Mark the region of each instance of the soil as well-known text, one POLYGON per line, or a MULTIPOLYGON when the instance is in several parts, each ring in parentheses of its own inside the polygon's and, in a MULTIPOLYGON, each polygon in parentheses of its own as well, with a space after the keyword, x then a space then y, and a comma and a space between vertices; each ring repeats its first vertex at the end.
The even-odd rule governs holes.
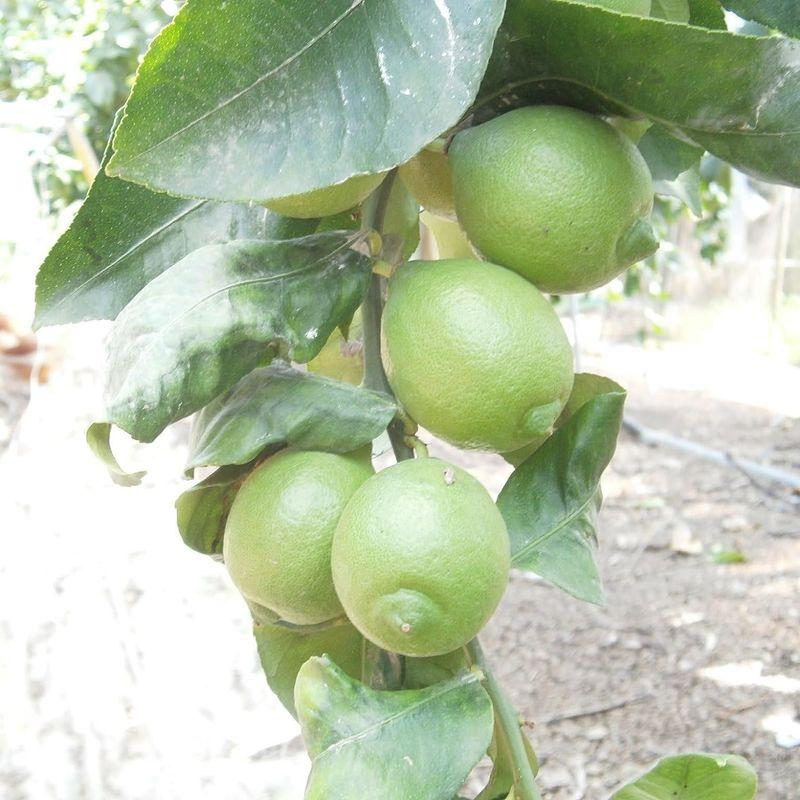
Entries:
MULTIPOLYGON (((6 800, 171 800, 188 796, 225 800, 299 800, 308 764, 291 744, 298 729, 269 694, 259 671, 244 609, 219 565, 185 550, 174 530, 171 504, 178 491, 185 425, 143 452, 121 442, 121 460, 152 467, 144 485, 132 491, 111 486, 86 451, 81 437, 98 391, 97 368, 65 361, 35 396, 3 461, 2 531, 12 531, 0 572, 0 794, 6 800)), ((791 739, 800 709, 800 519, 792 496, 774 486, 765 492, 740 473, 663 448, 649 448, 625 433, 605 479, 599 555, 608 599, 605 608, 579 603, 532 576, 516 572, 500 610, 481 638, 490 661, 526 721, 542 765, 539 780, 546 800, 602 800, 665 754, 695 750, 742 753, 760 774, 759 800, 796 800, 800 794, 800 746, 791 739), (744 563, 715 564, 715 549, 743 553, 744 563)), ((708 392, 655 384, 612 348, 603 352, 604 370, 629 388, 628 412, 644 424, 746 457, 800 471, 800 426, 796 417, 711 397, 708 392)), ((464 454, 434 443, 431 450, 460 463, 498 492, 509 470, 498 458, 464 454)), ((6 432, 18 425, 25 388, 4 386, 6 432)))

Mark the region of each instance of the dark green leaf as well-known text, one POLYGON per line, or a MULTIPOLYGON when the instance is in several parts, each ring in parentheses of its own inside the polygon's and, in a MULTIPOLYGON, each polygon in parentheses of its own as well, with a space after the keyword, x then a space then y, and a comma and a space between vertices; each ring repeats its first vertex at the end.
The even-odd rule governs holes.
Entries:
POLYGON ((673 22, 677 22, 688 23, 690 18, 689 0, 652 0, 651 11, 651 16, 673 22))
POLYGON ((121 486, 129 487, 140 485, 142 477, 147 473, 143 471, 131 473, 125 471, 119 464, 111 449, 110 443, 111 423, 98 422, 90 425, 86 432, 86 438, 88 446, 93 453, 106 467, 113 482, 121 486))
POLYGON ((734 755, 698 754, 686 754, 663 759, 650 772, 616 792, 610 800, 753 800, 756 794, 758 781, 756 773, 745 759, 734 755))
POLYGON ((512 566, 532 571, 580 599, 601 604, 603 597, 599 574, 593 556, 596 540, 594 520, 600 502, 598 489, 601 475, 613 456, 622 416, 626 392, 618 387, 614 390, 602 388, 601 393, 584 403, 565 426, 558 430, 512 474, 496 501, 506 521, 511 542, 512 566))
POLYGON ((203 480, 181 494, 176 500, 177 522, 178 528, 185 545, 199 552, 210 555, 221 554, 225 526, 230 508, 241 484, 254 465, 250 464, 222 467, 203 480))
POLYGON ((697 217, 702 213, 700 193, 700 182, 699 165, 704 153, 703 149, 687 143, 672 136, 666 129, 659 125, 652 125, 637 144, 648 165, 653 178, 655 193, 673 196, 685 202, 697 217))
POLYGON ((255 370, 246 376, 228 392, 215 399, 201 411, 195 422, 191 441, 188 468, 211 464, 241 464, 249 461, 267 445, 286 444, 306 449, 341 453, 352 451, 373 440, 384 430, 397 411, 396 404, 384 395, 311 373, 301 372, 282 362, 275 362, 268 367, 255 370))
POLYGON ((250 0, 222 4, 215 0, 194 0, 183 7, 172 23, 154 40, 138 72, 136 83, 114 143, 115 153, 108 167, 111 174, 175 194, 229 200, 265 200, 332 185, 356 174, 380 172, 401 163, 458 120, 475 97, 504 8, 503 0, 322 0, 310 5, 304 0, 284 0, 279 4, 250 0))
POLYGON ((762 179, 800 185, 800 161, 795 157, 800 145, 800 42, 776 37, 752 37, 615 13, 605 9, 562 0, 511 0, 476 107, 483 112, 544 100, 573 104, 612 114, 644 115, 687 138, 739 168, 762 179))
POLYGON ((720 30, 726 30, 727 28, 724 11, 720 5, 718 0, 689 0, 690 12, 690 24, 697 26, 720 30))
MULTIPOLYGON (((130 300, 151 280, 195 249, 203 245, 243 238, 285 238, 311 233, 315 220, 288 220, 257 206, 222 204, 205 201, 178 199, 121 180, 107 177, 101 167, 84 202, 70 226, 52 248, 37 274, 35 326, 70 323, 91 319, 114 319, 130 300)), ((108 163, 109 147, 102 165, 108 163)))
POLYGON ((777 29, 794 37, 800 38, 800 4, 795 0, 722 0, 722 4, 742 18, 760 23, 766 27, 777 29))
MULTIPOLYGON (((514 766, 507 739, 501 725, 495 719, 495 733, 489 752, 493 765, 489 780, 484 788, 474 800, 502 800, 510 796, 513 789, 514 777, 514 766)), ((520 730, 528 759, 529 764, 534 775, 538 773, 539 766, 537 757, 521 725, 520 730)))
POLYGON ((305 796, 307 800, 361 800, 366 797, 390 797, 394 800, 451 800, 490 744, 493 724, 492 704, 482 687, 478 673, 465 671, 451 680, 420 690, 378 692, 350 679, 328 659, 311 658, 299 671, 295 688, 295 701, 306 745, 313 762, 305 796))
POLYGON ((294 703, 294 688, 298 672, 304 663, 313 656, 329 655, 344 672, 357 680, 361 676, 364 639, 359 632, 345 620, 341 619, 313 629, 294 628, 283 625, 254 625, 254 632, 261 664, 269 685, 280 701, 293 716, 297 716, 294 703))
POLYGON ((253 369, 268 363, 278 354, 304 363, 317 354, 337 325, 350 318, 364 297, 371 272, 371 259, 353 249, 362 239, 344 233, 326 233, 280 242, 246 240, 204 247, 193 252, 149 283, 121 313, 109 339, 109 364, 106 398, 109 419, 141 441, 151 441, 169 424, 198 410, 253 369))

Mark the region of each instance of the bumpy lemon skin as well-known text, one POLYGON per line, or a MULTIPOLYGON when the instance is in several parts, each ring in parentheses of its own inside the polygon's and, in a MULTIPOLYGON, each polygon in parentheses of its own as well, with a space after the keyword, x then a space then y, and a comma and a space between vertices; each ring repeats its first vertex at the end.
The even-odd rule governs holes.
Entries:
POLYGON ((346 504, 358 487, 374 473, 371 462, 359 452, 346 455, 286 450, 266 460, 249 475, 236 495, 227 520, 223 546, 223 559, 234 583, 247 600, 273 612, 288 622, 304 625, 319 623, 341 615, 342 611, 333 586, 330 565, 331 544, 335 527, 346 504))
POLYGON ((418 203, 428 212, 455 221, 456 215, 453 193, 452 172, 446 153, 424 149, 399 168, 399 176, 418 203))
POLYGON ((353 176, 341 183, 308 192, 275 199, 264 203, 266 208, 284 216, 303 219, 321 218, 345 211, 363 202, 380 184, 386 173, 353 176))
POLYGON ((492 452, 506 452, 518 449, 549 433, 569 396, 573 379, 572 351, 561 324, 549 301, 531 284, 513 272, 487 262, 454 259, 430 262, 414 260, 398 268, 390 282, 382 326, 382 360, 392 389, 410 416, 432 433, 461 448, 492 452))
POLYGON ((411 656, 426 657, 440 655, 460 648, 478 634, 497 606, 506 588, 510 563, 509 540, 503 518, 483 486, 465 471, 433 457, 405 461, 385 469, 363 484, 347 504, 335 531, 332 554, 332 569, 336 590, 349 619, 367 639, 387 650, 411 656))
POLYGON ((631 265, 652 254, 659 247, 649 220, 653 202, 653 187, 649 169, 634 143, 604 120, 579 110, 560 106, 534 106, 514 110, 456 135, 448 152, 453 170, 456 209, 459 221, 476 249, 488 260, 518 272, 543 291, 557 294, 589 291, 607 283, 631 265))

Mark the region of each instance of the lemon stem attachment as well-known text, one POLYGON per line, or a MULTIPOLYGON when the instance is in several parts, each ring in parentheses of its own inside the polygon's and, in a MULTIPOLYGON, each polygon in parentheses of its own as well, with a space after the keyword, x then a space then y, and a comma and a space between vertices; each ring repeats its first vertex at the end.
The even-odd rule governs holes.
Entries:
POLYGON ((541 800, 541 796, 535 784, 534 775, 530 765, 519 723, 518 715, 495 678, 485 659, 481 646, 476 637, 464 647, 469 664, 483 673, 483 684, 492 702, 495 716, 498 749, 504 748, 511 757, 513 772, 514 794, 515 800, 541 800))

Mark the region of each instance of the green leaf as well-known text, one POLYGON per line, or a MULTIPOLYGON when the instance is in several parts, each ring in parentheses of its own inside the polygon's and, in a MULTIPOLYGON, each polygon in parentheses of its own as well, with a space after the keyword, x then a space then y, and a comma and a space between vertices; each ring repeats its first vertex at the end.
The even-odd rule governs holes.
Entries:
POLYGON ((246 240, 199 248, 150 282, 120 314, 110 337, 106 402, 109 419, 141 441, 151 442, 168 424, 195 412, 256 367, 269 363, 278 354, 304 363, 316 355, 337 325, 350 318, 365 295, 371 271, 371 259, 353 250, 363 239, 342 232, 321 234, 279 242, 246 240))
POLYGON ((248 462, 267 445, 286 444, 305 449, 340 453, 352 451, 370 442, 384 430, 397 411, 396 403, 384 395, 311 373, 297 371, 284 362, 275 362, 268 367, 255 370, 243 378, 229 391, 214 400, 201 411, 194 423, 187 469, 210 464, 240 464, 248 462))
POLYGON ((601 386, 609 381, 597 375, 600 394, 584 403, 565 426, 559 429, 512 474, 498 497, 497 504, 506 522, 511 542, 512 566, 534 572, 579 599, 600 604, 603 600, 600 578, 593 557, 596 544, 595 515, 600 503, 599 484, 602 473, 612 458, 622 418, 625 393, 619 386, 610 390, 601 386))
POLYGON ((800 41, 771 37, 752 37, 621 14, 565 0, 509 0, 508 9, 476 108, 484 114, 531 102, 553 101, 574 104, 605 113, 649 117, 737 167, 764 180, 800 185, 800 161, 795 157, 800 145, 800 41))
MULTIPOLYGON (((514 779, 514 765, 506 737, 501 725, 495 719, 495 729, 493 741, 489 749, 489 754, 492 759, 493 765, 489 780, 481 792, 476 796, 475 800, 499 800, 512 796, 514 779)), ((529 764, 534 775, 538 773, 539 766, 537 757, 521 725, 520 730, 529 764)))
POLYGON ((476 672, 465 671, 452 679, 425 689, 378 692, 352 680, 327 658, 311 658, 299 671, 295 688, 295 701, 305 743, 313 761, 305 796, 306 800, 361 800, 365 797, 390 797, 394 800, 451 800, 490 744, 493 724, 492 704, 476 672))
POLYGON ((773 28, 800 39, 800 4, 795 0, 721 0, 723 6, 745 19, 757 22, 768 28, 773 28))
POLYGON ((647 774, 616 792, 610 800, 753 800, 756 794, 758 781, 756 773, 745 759, 734 755, 698 754, 686 754, 663 759, 647 774))
POLYGON ((258 206, 223 204, 200 200, 176 199, 106 175, 103 170, 111 153, 108 146, 101 168, 85 200, 70 226, 51 249, 37 274, 35 327, 76 322, 91 319, 113 319, 147 283, 192 251, 203 245, 243 238, 287 238, 313 232, 315 220, 289 220, 258 206))
POLYGON ((141 66, 114 144, 115 152, 108 166, 109 173, 174 194, 228 200, 266 200, 336 184, 356 174, 377 173, 404 162, 463 115, 477 92, 504 9, 504 0, 321 0, 311 5, 305 0, 284 0, 279 4, 248 0, 222 4, 216 0, 191 0, 153 42, 141 66))
POLYGON ((684 202, 697 217, 702 214, 699 165, 705 150, 675 138, 661 125, 652 125, 639 142, 638 146, 648 165, 653 178, 654 189, 657 194, 674 196, 684 202))
POLYGON ((302 665, 313 656, 329 655, 347 675, 357 679, 361 676, 362 666, 363 636, 343 618, 313 629, 294 628, 284 625, 254 625, 254 633, 262 667, 270 687, 287 710, 296 717, 294 698, 295 681, 302 665))
POLYGON ((688 23, 690 19, 690 15, 689 0, 652 0, 651 11, 651 16, 673 22, 688 23))
POLYGON ((244 465, 224 466, 180 495, 175 502, 178 528, 185 545, 203 554, 214 555, 221 554, 226 521, 233 501, 242 483, 253 467, 254 463, 244 465))
POLYGON ((689 22, 691 25, 726 31, 727 27, 724 11, 717 0, 689 0, 690 14, 690 18, 689 22))
POLYGON ((90 425, 86 432, 86 438, 88 446, 93 453, 106 467, 113 482, 120 486, 129 487, 140 485, 142 477, 147 473, 143 471, 131 473, 124 470, 119 464, 111 449, 110 442, 111 424, 106 422, 97 422, 90 425))

